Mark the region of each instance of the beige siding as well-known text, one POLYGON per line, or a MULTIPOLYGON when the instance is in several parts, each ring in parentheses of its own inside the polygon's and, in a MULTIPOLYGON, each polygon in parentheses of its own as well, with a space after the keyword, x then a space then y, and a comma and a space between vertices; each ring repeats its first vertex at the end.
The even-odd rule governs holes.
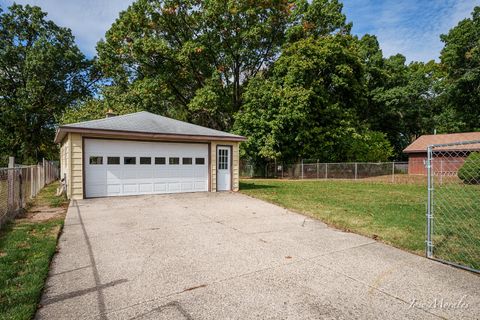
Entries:
POLYGON ((239 191, 239 143, 237 142, 213 141, 215 142, 211 142, 211 148, 210 152, 211 162, 211 191, 216 193, 216 159, 217 155, 216 153, 217 145, 221 145, 232 146, 233 163, 232 164, 232 191, 239 191))
POLYGON ((234 191, 238 191, 239 189, 239 144, 238 142, 234 142, 232 147, 233 151, 232 150, 233 155, 233 159, 232 170, 233 175, 232 180, 232 190, 234 191))
POLYGON ((82 163, 83 159, 82 146, 82 137, 80 134, 68 133, 61 144, 61 156, 60 160, 61 164, 61 178, 65 177, 67 182, 67 197, 70 199, 83 199, 83 184, 82 163))
POLYGON ((216 142, 211 142, 210 148, 210 165, 211 165, 210 170, 211 180, 210 178, 211 188, 210 192, 216 192, 216 147, 218 143, 216 142))
POLYGON ((71 199, 83 199, 84 196, 83 191, 83 157, 82 136, 79 134, 70 134, 71 146, 71 190, 71 199))
POLYGON ((60 179, 61 179, 66 175, 67 171, 67 152, 66 141, 67 139, 66 138, 61 142, 60 151, 60 179))
POLYGON ((72 197, 72 181, 69 180, 72 178, 72 144, 71 133, 69 133, 66 138, 65 144, 66 148, 67 156, 67 168, 66 172, 67 180, 67 196, 70 200, 72 197))

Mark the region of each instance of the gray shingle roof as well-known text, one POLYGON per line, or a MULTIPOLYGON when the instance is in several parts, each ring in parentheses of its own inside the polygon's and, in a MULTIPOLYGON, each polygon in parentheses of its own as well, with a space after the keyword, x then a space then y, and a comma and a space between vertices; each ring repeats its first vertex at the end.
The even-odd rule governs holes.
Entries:
POLYGON ((68 129, 106 130, 111 131, 125 131, 145 133, 176 135, 193 135, 213 137, 232 138, 236 140, 240 139, 244 140, 244 137, 226 132, 220 131, 197 125, 154 114, 145 111, 95 120, 82 122, 64 125, 60 127, 60 130, 68 131, 68 129))

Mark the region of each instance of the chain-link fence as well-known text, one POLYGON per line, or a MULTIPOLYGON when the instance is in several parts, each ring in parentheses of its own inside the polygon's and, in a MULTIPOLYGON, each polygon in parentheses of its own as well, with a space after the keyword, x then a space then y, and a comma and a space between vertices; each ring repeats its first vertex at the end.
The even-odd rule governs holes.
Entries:
POLYGON ((24 166, 11 164, 9 168, 0 168, 0 228, 5 221, 14 217, 25 208, 29 200, 36 196, 39 191, 46 185, 58 179, 59 175, 59 169, 56 163, 50 161, 46 161, 40 165, 24 166))
POLYGON ((427 233, 426 249, 427 257, 468 269, 480 273, 480 140, 454 143, 434 145, 428 148, 427 168, 428 174, 427 233))
POLYGON ((316 160, 307 160, 305 159, 297 163, 289 164, 271 162, 262 166, 256 166, 245 161, 242 161, 240 167, 240 176, 246 178, 255 178, 253 177, 268 178, 299 179, 333 179, 366 180, 391 183, 419 183, 424 184, 426 171, 419 174, 409 174, 409 170, 420 166, 424 168, 425 164, 423 160, 410 160, 410 162, 360 162, 338 163, 323 163, 316 160))

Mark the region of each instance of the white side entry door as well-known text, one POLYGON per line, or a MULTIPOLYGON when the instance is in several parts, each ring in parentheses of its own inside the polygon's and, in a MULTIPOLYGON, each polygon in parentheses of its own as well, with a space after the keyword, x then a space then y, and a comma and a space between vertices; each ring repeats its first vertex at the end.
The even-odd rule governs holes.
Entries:
POLYGON ((230 191, 231 189, 231 147, 227 146, 218 146, 217 149, 217 191, 230 191))

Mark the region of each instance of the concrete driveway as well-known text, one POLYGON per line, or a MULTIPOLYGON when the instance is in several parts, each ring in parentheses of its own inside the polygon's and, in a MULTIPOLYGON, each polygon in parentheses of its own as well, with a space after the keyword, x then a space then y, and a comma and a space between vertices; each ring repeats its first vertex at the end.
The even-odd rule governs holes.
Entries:
POLYGON ((480 277, 388 246, 361 236, 332 229, 322 223, 288 211, 277 206, 239 194, 225 193, 188 194, 92 199, 72 202, 68 212, 63 233, 59 242, 59 251, 54 259, 38 313, 37 319, 330 319, 398 319, 477 318, 480 314, 480 277))

